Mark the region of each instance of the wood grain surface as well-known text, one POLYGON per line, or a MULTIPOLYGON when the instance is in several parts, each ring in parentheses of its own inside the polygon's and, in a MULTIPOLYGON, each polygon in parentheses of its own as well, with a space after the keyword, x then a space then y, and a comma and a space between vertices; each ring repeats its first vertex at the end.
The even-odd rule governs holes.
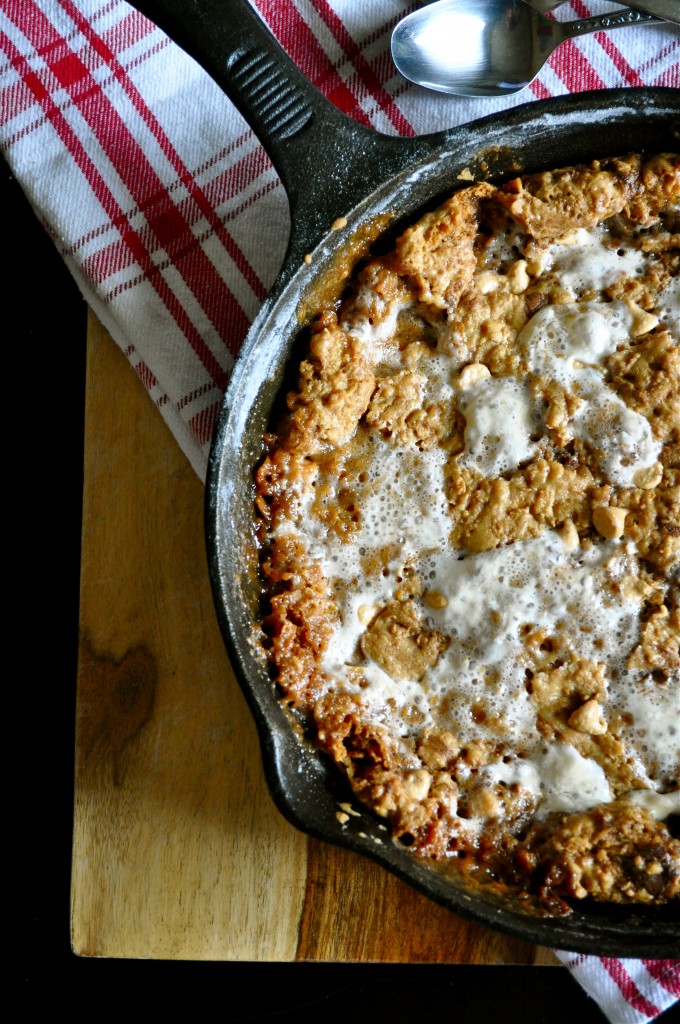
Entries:
POLYGON ((215 617, 207 573, 203 531, 203 488, 125 359, 91 313, 89 320, 75 791, 75 813, 71 905, 71 938, 74 951, 81 956, 206 960, 471 963, 482 964, 557 963, 550 952, 467 922, 434 904, 372 862, 308 838, 289 825, 274 807, 265 783, 254 725, 229 665, 215 617))

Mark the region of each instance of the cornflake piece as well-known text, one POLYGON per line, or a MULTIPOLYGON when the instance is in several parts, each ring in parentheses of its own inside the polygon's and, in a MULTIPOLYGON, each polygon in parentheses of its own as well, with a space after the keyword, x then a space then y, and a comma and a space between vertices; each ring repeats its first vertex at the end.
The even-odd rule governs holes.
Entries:
POLYGON ((659 323, 659 319, 656 315, 649 313, 643 309, 634 300, 627 300, 626 304, 631 314, 633 320, 631 331, 634 337, 639 337, 654 329, 659 323))

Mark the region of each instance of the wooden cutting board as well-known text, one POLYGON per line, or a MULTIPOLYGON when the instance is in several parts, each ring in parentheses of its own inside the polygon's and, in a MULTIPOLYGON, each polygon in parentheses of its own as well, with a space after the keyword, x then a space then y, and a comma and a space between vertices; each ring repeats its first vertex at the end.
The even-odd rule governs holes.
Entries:
POLYGON ((216 621, 208 582, 203 531, 203 488, 121 352, 91 314, 88 333, 83 522, 71 928, 73 950, 81 956, 266 961, 310 960, 503 964, 557 963, 550 952, 466 922, 426 899, 370 861, 303 836, 279 815, 266 788, 255 729, 229 664, 216 621))

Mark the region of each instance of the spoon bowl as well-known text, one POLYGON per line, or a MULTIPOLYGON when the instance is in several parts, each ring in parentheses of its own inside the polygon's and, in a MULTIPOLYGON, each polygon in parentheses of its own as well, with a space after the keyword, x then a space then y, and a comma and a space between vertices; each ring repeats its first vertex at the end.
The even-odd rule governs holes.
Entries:
POLYGON ((522 90, 536 77, 554 49, 569 38, 595 31, 646 23, 658 23, 658 19, 638 11, 628 10, 581 20, 559 23, 541 14, 522 0, 440 0, 417 10, 400 21, 392 35, 392 56, 398 70, 407 79, 426 88, 440 92, 468 96, 508 95, 522 90))

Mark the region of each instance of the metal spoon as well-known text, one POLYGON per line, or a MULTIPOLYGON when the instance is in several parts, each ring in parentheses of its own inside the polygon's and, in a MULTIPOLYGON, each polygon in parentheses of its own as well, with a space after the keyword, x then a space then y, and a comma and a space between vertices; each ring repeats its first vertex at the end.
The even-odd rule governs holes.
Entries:
POLYGON ((582 20, 559 23, 543 16, 522 0, 439 0, 408 15, 395 28, 392 37, 392 55, 397 68, 404 77, 424 87, 440 92, 471 96, 508 95, 524 89, 536 76, 554 49, 567 39, 599 30, 646 23, 659 23, 653 16, 628 9, 582 20))

